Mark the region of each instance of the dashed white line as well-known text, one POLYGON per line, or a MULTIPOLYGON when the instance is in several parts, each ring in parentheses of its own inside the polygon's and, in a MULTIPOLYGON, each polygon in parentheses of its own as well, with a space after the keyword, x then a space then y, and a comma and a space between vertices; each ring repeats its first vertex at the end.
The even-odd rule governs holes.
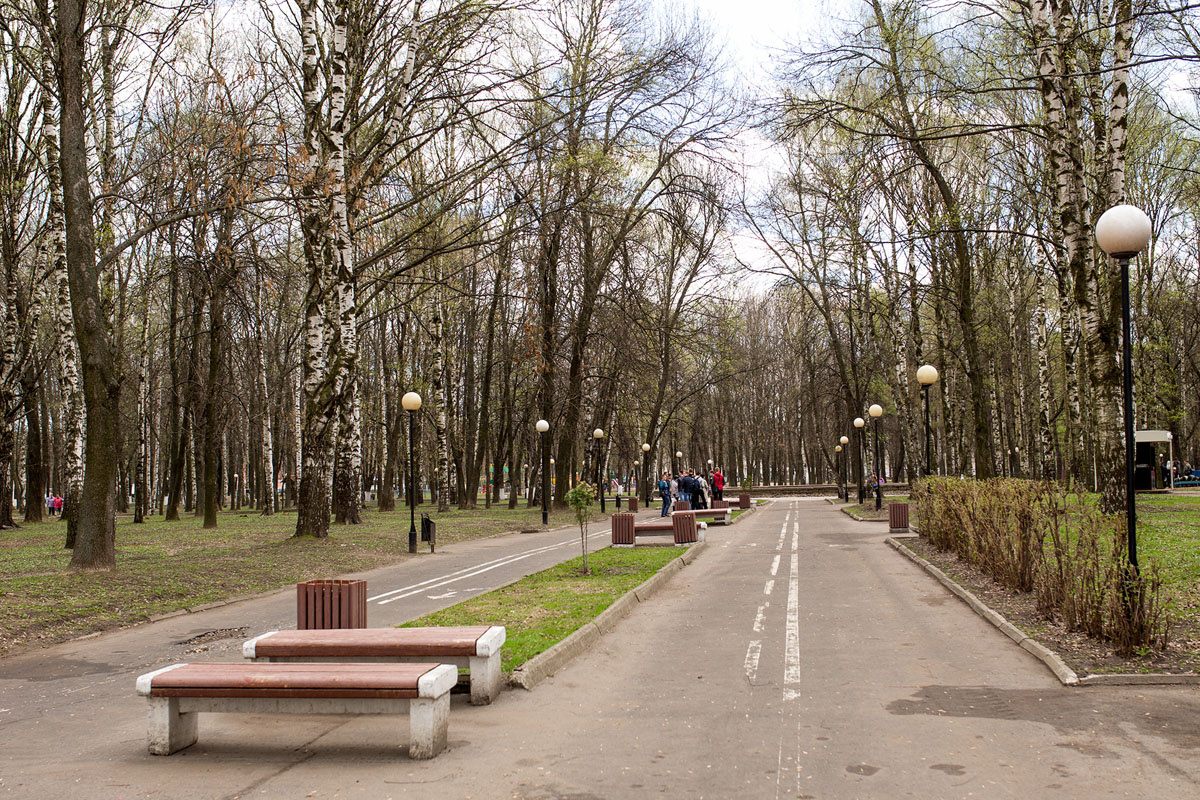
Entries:
POLYGON ((761 652, 761 640, 752 640, 749 645, 745 660, 745 669, 747 677, 751 683, 755 680, 761 652))
POLYGON ((788 589, 788 603, 786 621, 785 684, 799 684, 801 676, 799 638, 798 565, 798 554, 794 550, 791 555, 791 570, 788 589))

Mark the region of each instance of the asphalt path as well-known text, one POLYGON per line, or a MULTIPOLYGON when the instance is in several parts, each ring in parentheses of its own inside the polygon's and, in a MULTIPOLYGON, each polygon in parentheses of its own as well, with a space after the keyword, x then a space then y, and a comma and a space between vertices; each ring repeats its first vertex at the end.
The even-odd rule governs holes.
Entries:
MULTIPOLYGON (((146 753, 144 710, 131 685, 141 668, 180 659, 176 653, 149 663, 122 649, 128 637, 150 635, 164 647, 191 631, 289 621, 292 611, 266 598, 46 650, 39 670, 14 658, 0 665, 0 788, 20 797, 194 797, 643 798, 1200 797, 1200 690, 1184 687, 1062 687, 1044 667, 885 544, 886 526, 854 522, 820 499, 779 499, 732 527, 711 527, 703 553, 584 654, 531 692, 508 690, 490 707, 471 707, 459 696, 452 703, 449 749, 431 762, 411 762, 403 755, 406 721, 383 718, 289 717, 218 715, 202 720, 199 744, 167 759, 146 753)), ((381 625, 393 606, 423 607, 463 596, 506 567, 470 574, 504 558, 500 539, 471 547, 473 557, 421 577, 411 562, 391 584, 374 575, 370 623, 381 625), (464 569, 454 584, 434 579, 464 569)), ((513 537, 527 550, 554 544, 551 533, 513 537)), ((198 657, 220 656, 218 640, 198 657)))

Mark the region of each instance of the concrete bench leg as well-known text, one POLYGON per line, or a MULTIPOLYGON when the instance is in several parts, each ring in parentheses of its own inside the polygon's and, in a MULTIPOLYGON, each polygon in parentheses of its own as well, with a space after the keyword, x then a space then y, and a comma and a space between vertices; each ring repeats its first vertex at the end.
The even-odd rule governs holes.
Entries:
POLYGON ((148 746, 151 753, 157 755, 168 755, 188 747, 195 743, 198 737, 198 713, 179 713, 179 698, 167 697, 148 697, 148 746))
POLYGON ((448 722, 450 707, 450 694, 447 690, 438 698, 416 698, 410 701, 409 715, 410 719, 410 735, 409 754, 410 758, 420 760, 433 758, 445 749, 448 733, 448 722))
POLYGON ((471 702, 474 705, 484 705, 492 703, 499 694, 502 684, 501 657, 498 651, 491 655, 478 657, 473 656, 469 658, 471 702))

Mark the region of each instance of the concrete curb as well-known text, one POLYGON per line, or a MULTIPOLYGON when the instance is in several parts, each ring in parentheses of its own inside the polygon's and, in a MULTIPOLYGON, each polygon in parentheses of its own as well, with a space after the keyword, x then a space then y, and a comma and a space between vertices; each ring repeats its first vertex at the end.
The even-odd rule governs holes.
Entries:
POLYGON ((894 537, 888 536, 885 541, 904 556, 920 566, 950 591, 961 599, 976 613, 997 628, 1016 643, 1047 666, 1063 685, 1080 686, 1080 679, 1059 656, 1025 634, 1009 622, 1001 615, 986 605, 970 592, 954 581, 941 570, 919 556, 894 537))
POLYGON ((849 506, 843 505, 839 510, 844 514, 857 521, 871 523, 889 523, 889 519, 873 519, 860 516, 849 510, 849 506))
POLYGON ((508 680, 510 686, 530 690, 544 679, 550 676, 595 644, 601 636, 610 631, 638 604, 647 600, 684 566, 693 562, 707 544, 703 540, 691 546, 682 554, 665 565, 653 576, 614 602, 592 621, 587 623, 569 636, 523 664, 512 673, 508 680))
MULTIPOLYGON (((1177 674, 1163 673, 1112 673, 1090 674, 1080 677, 1066 665, 1062 658, 1033 638, 1026 635, 997 612, 984 604, 976 597, 927 560, 917 555, 894 537, 889 537, 885 540, 897 550, 930 573, 951 592, 962 599, 978 614, 989 621, 1017 644, 1046 664, 1063 684, 1072 686, 1121 685, 1185 685, 1200 686, 1200 674, 1192 673, 1177 674)), ((915 533, 905 538, 915 538, 915 533)))
MULTIPOLYGON (((728 525, 736 525, 743 519, 744 519, 752 514, 758 506, 757 502, 752 502, 751 506, 742 513, 738 515, 729 522, 728 525)), ((769 505, 769 501, 768 503, 764 505, 769 505)))

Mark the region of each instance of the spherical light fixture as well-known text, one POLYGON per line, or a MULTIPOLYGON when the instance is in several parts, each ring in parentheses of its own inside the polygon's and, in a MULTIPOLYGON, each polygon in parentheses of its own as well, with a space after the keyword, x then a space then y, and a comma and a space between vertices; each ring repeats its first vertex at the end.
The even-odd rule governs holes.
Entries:
POLYGON ((938 381, 939 375, 938 370, 932 365, 927 364, 922 366, 918 369, 916 374, 917 380, 921 385, 926 386, 933 385, 938 381))
POLYGON ((841 444, 835 446, 835 452, 837 453, 841 453, 843 449, 841 444))
POLYGON ((416 391, 410 391, 403 395, 401 399, 401 403, 404 410, 412 412, 419 410, 422 404, 422 398, 416 391))
POLYGON ((550 426, 548 421, 543 419, 539 419, 535 424, 536 430, 540 433, 544 433, 548 431, 550 426))
POLYGON ((873 418, 878 418, 883 415, 883 411, 882 407, 878 404, 872 404, 869 408, 869 416, 873 418))
POLYGON ((1097 242, 1106 253, 1115 258, 1130 258, 1145 249, 1152 235, 1152 230, 1149 218, 1141 209, 1129 204, 1122 204, 1110 208, 1102 214, 1096 225, 1095 234, 1097 242))
POLYGON ((865 424, 865 420, 860 417, 856 417, 853 422, 854 426, 859 429, 863 428, 865 424))
POLYGON ((676 451, 675 456, 677 458, 681 458, 684 456, 683 455, 681 451, 676 451))
POLYGON ((593 432, 593 438, 597 440, 604 438, 605 432, 600 428, 596 428, 593 432))
POLYGON ((844 435, 840 437, 840 444, 844 446, 848 444, 849 442, 849 437, 844 435))
POLYGON ((651 449, 651 445, 648 443, 643 443, 641 447, 641 448, 644 453, 648 453, 651 449))

